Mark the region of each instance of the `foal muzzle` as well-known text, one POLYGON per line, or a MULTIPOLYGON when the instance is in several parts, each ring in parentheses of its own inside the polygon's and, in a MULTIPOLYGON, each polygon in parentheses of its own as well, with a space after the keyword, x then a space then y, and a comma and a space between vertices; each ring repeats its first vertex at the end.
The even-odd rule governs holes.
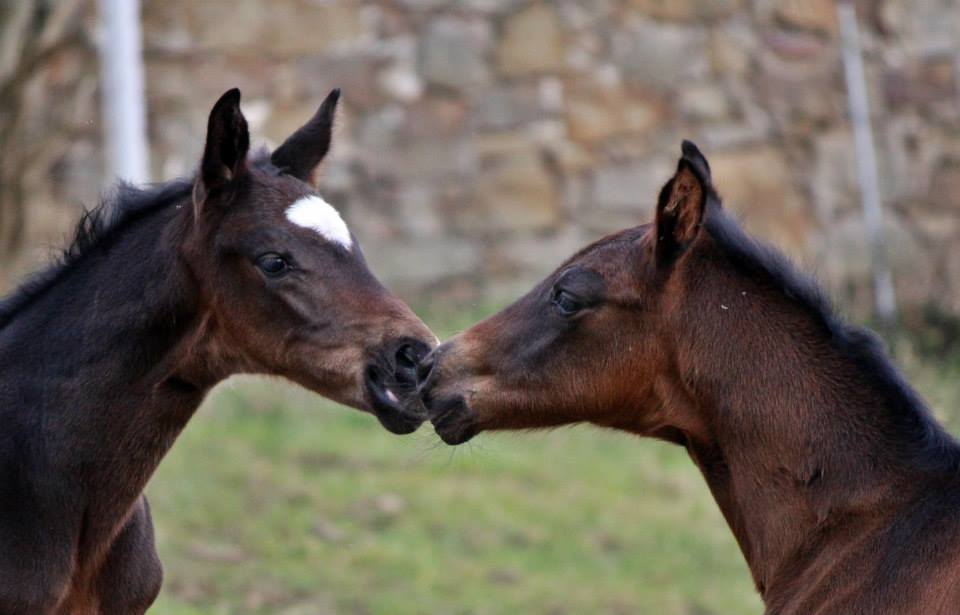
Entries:
POLYGON ((447 395, 438 391, 438 384, 441 379, 440 363, 446 345, 441 345, 419 363, 416 373, 420 400, 437 433, 446 444, 453 445, 461 444, 469 440, 478 433, 476 414, 467 404, 463 395, 459 394, 447 395))
POLYGON ((416 371, 418 363, 430 353, 430 347, 420 340, 403 339, 388 345, 368 362, 364 374, 364 387, 370 407, 384 427, 395 434, 406 434, 415 431, 422 423, 426 417, 417 392, 417 380, 416 371))

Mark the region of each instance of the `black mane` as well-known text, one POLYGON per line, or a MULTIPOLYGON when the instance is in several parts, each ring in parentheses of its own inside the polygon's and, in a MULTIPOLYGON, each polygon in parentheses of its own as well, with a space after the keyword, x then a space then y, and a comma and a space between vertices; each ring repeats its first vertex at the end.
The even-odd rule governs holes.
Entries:
MULTIPOLYGON (((157 210, 188 198, 191 194, 196 179, 192 177, 139 187, 123 182, 118 183, 111 195, 105 198, 94 208, 83 211, 67 246, 58 253, 47 268, 31 275, 11 294, 0 300, 0 330, 4 327, 23 309, 52 286, 88 254, 106 245, 131 224, 157 210)), ((251 155, 248 161, 249 167, 275 176, 283 171, 272 165, 268 149, 260 148, 251 155)))
MULTIPOLYGON (((837 314, 831 301, 814 278, 799 272, 790 260, 778 249, 752 237, 742 230, 741 226, 717 205, 710 207, 704 223, 707 232, 734 267, 751 278, 764 280, 803 308, 832 335, 842 335, 848 326, 837 314)), ((715 203, 719 203, 719 198, 712 194, 715 203)))
POLYGON ((34 300, 54 285, 56 281, 69 271, 88 254, 106 245, 132 223, 157 210, 189 197, 194 182, 189 179, 180 179, 143 188, 124 183, 119 184, 112 195, 93 208, 83 212, 68 244, 47 268, 32 275, 11 294, 0 301, 0 328, 6 326, 14 317, 34 300))
POLYGON ((869 380, 890 404, 891 426, 912 445, 910 451, 919 454, 921 461, 932 467, 945 468, 952 472, 960 471, 960 446, 935 420, 924 402, 888 357, 883 340, 871 330, 848 323, 838 313, 815 279, 798 271, 788 258, 775 248, 747 235, 736 222, 719 207, 719 199, 709 207, 705 222, 705 229, 732 266, 753 279, 762 280, 781 292, 812 316, 823 328, 833 344, 864 372, 869 380))

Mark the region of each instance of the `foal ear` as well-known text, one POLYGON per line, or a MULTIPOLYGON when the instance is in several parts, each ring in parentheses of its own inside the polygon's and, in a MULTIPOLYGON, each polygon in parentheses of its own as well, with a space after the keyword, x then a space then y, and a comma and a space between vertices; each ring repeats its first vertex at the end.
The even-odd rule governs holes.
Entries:
POLYGON ((198 192, 195 196, 195 202, 200 203, 211 193, 220 189, 246 171, 246 159, 249 148, 249 133, 247 123, 239 107, 241 95, 239 89, 235 88, 224 93, 215 104, 209 116, 205 149, 201 163, 199 180, 197 184, 198 192))
POLYGON ((328 95, 312 118, 303 126, 295 132, 279 147, 272 154, 271 161, 274 165, 291 175, 309 183, 315 183, 314 173, 327 153, 331 143, 333 122, 340 93, 340 89, 334 89, 328 95))
POLYGON ((658 199, 656 218, 656 252, 658 260, 670 260, 681 252, 696 238, 700 230, 707 206, 707 196, 711 188, 710 166, 705 157, 693 143, 685 140, 682 146, 683 155, 678 162, 676 174, 663 186, 658 199))

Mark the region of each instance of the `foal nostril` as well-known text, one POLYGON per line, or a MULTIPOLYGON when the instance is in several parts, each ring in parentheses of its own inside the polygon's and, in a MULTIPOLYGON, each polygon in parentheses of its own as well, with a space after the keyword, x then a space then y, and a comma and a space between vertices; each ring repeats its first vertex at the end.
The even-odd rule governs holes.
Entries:
POLYGON ((419 357, 417 351, 412 344, 402 344, 396 352, 396 365, 402 369, 412 371, 416 369, 419 357))
POLYGON ((394 377, 397 383, 411 386, 415 386, 417 382, 417 367, 421 358, 425 357, 429 353, 430 348, 421 342, 406 342, 397 347, 394 353, 394 377))

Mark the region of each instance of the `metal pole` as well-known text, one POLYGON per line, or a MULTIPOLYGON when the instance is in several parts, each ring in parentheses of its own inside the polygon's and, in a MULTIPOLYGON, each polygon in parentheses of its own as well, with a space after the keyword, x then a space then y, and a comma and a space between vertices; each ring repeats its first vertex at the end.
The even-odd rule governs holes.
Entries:
POLYGON ((872 259, 876 314, 881 323, 887 326, 892 325, 896 319, 897 309, 892 275, 884 247, 884 233, 875 148, 871 129, 866 84, 860 46, 858 26, 854 6, 845 0, 841 0, 836 4, 841 37, 842 56, 848 95, 849 110, 855 141, 856 157, 862 204, 872 259))
POLYGON ((139 0, 99 0, 102 34, 99 50, 101 62, 102 90, 102 114, 107 154, 108 181, 118 178, 137 184, 149 182, 149 155, 146 136, 146 117, 139 0))

